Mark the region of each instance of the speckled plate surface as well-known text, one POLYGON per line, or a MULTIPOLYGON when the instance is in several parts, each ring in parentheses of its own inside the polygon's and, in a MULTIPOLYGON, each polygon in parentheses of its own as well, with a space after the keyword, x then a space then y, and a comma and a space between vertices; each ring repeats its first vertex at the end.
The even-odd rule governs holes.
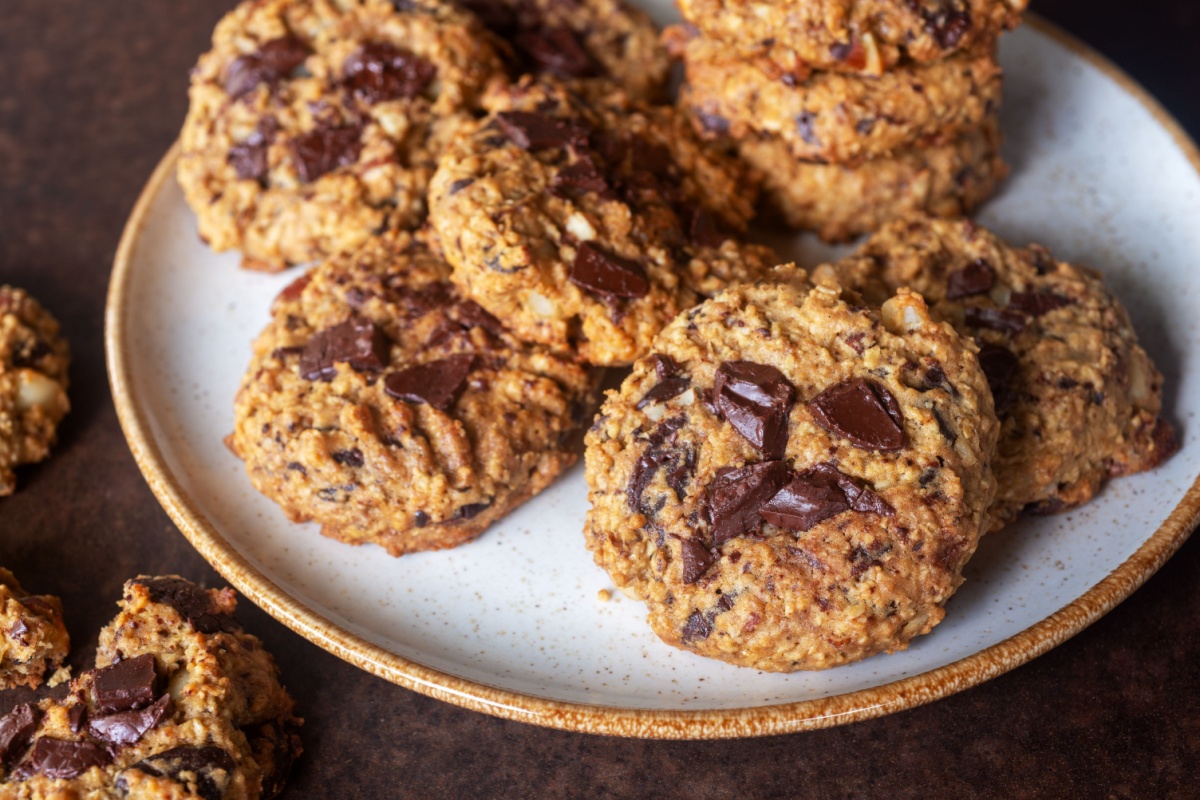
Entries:
MULTIPOLYGON (((910 707, 985 681, 1055 646, 1109 610, 1157 569, 1190 532, 1200 512, 1200 449, 1195 418, 1200 405, 1200 331, 1194 311, 1200 301, 1200 156, 1172 120, 1111 65, 1039 22, 1006 37, 1000 54, 1008 76, 1004 122, 1013 177, 980 218, 1014 242, 1041 241, 1063 258, 1099 267, 1128 306, 1144 343, 1165 373, 1168 415, 1183 429, 1183 451, 1156 472, 1112 482, 1095 502, 1072 514, 1024 522, 983 542, 942 625, 907 651, 826 672, 779 675, 742 670, 665 646, 649 631, 641 605, 619 596, 603 603, 597 593, 612 586, 581 544, 586 495, 581 466, 476 541, 455 551, 390 558, 376 548, 356 549, 321 538, 315 525, 291 525, 274 505, 254 492, 240 464, 221 443, 232 428, 232 402, 253 339, 267 321, 270 301, 296 274, 270 275, 240 271, 236 254, 213 254, 202 245, 173 176, 174 152, 165 157, 135 210, 118 253, 110 291, 106 334, 112 384, 123 427, 139 465, 160 501, 199 551, 242 592, 307 639, 388 680, 476 710, 554 727, 621 735, 683 738, 757 735, 828 726, 910 707)), ((814 263, 827 253, 809 238, 785 242, 800 263, 814 263)))

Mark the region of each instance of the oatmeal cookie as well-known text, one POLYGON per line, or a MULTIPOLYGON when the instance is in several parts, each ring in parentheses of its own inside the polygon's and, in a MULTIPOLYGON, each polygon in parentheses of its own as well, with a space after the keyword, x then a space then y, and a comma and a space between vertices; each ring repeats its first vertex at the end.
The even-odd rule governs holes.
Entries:
POLYGON ((232 590, 204 590, 180 577, 140 577, 127 583, 119 614, 101 633, 95 668, 74 679, 67 697, 16 706, 0 719, 0 797, 4 800, 86 798, 258 800, 273 797, 283 788, 293 759, 301 752, 293 701, 279 682, 277 666, 257 638, 244 632, 233 616, 236 600, 232 590))
POLYGON ((295 521, 317 520, 325 535, 353 544, 376 543, 393 555, 456 546, 472 539, 512 509, 546 487, 577 458, 575 434, 594 410, 596 373, 570 356, 518 342, 494 316, 460 295, 448 280, 449 267, 419 240, 401 232, 371 241, 360 250, 329 259, 286 289, 275 303, 272 321, 255 343, 253 358, 237 396, 231 449, 244 460, 254 487, 273 500, 295 521))
POLYGON ((56 597, 47 595, 32 595, 24 591, 11 572, 0 567, 0 690, 23 685, 32 688, 39 686, 47 676, 51 686, 67 677, 67 671, 60 668, 69 651, 69 637, 63 621, 61 601, 56 597))
POLYGON ((880 75, 902 63, 939 61, 981 42, 992 40, 1001 32, 1016 26, 1029 0, 806 0, 802 2, 772 2, 768 0, 677 0, 681 15, 707 38, 719 43, 730 55, 744 61, 761 61, 802 81, 812 69, 880 75))
POLYGON ((590 363, 607 366, 628 364, 647 351, 652 337, 679 312, 733 282, 755 278, 776 261, 768 248, 742 244, 737 237, 753 214, 758 180, 745 165, 697 139, 684 115, 669 107, 650 107, 630 101, 624 93, 603 81, 573 84, 526 81, 491 99, 493 113, 447 150, 430 187, 430 215, 453 271, 452 280, 470 297, 506 323, 520 339, 576 352, 590 363))
POLYGON ((59 325, 36 301, 21 289, 0 285, 0 497, 11 494, 16 488, 15 467, 46 459, 55 440, 57 427, 70 408, 67 396, 69 355, 68 343, 59 335, 59 325))
POLYGON ((975 550, 996 486, 989 467, 998 429, 986 380, 970 341, 930 317, 920 296, 903 289, 875 312, 828 281, 810 288, 802 271, 781 267, 776 282, 736 286, 682 315, 664 330, 618 391, 610 393, 585 443, 591 506, 585 529, 586 544, 617 586, 647 603, 651 627, 665 642, 735 664, 774 672, 826 668, 901 649, 943 619, 943 605, 962 581, 961 568, 975 550))
POLYGON ((868 161, 857 167, 797 161, 782 142, 766 138, 749 139, 738 144, 740 156, 764 174, 764 198, 768 208, 793 228, 816 231, 821 238, 835 243, 875 230, 893 218, 916 212, 945 216, 964 215, 989 198, 1009 171, 1000 154, 1001 135, 996 119, 990 119, 980 130, 967 132, 948 142, 931 142, 891 157, 868 161))
POLYGON ((694 37, 682 46, 688 84, 687 107, 699 134, 708 138, 730 137, 739 140, 762 135, 786 145, 794 158, 855 166, 867 159, 891 156, 931 137, 947 139, 965 130, 977 129, 998 111, 1001 97, 1002 73, 995 60, 995 42, 984 43, 944 61, 922 65, 897 67, 875 78, 834 73, 817 73, 803 82, 768 76, 752 64, 736 59, 720 42, 694 37))
POLYGON ((1162 377, 1138 341, 1126 311, 1097 272, 1054 259, 1043 246, 1012 247, 971 221, 915 217, 890 223, 868 240, 854 256, 835 268, 842 279, 860 285, 879 279, 887 291, 906 286, 924 295, 935 317, 949 322, 980 345, 980 359, 995 395, 995 404, 1002 426, 993 467, 1000 487, 991 513, 993 530, 1009 523, 1023 511, 1042 515, 1072 508, 1092 498, 1105 478, 1151 469, 1173 454, 1179 445, 1172 427, 1162 416, 1162 377))
POLYGON ((355 246, 384 229, 413 227, 423 221, 425 193, 439 154, 489 85, 506 81, 503 66, 477 19, 446 4, 413 5, 399 10, 391 0, 263 0, 241 3, 216 26, 212 50, 202 56, 192 74, 189 111, 181 134, 179 179, 187 200, 199 217, 200 234, 215 250, 241 249, 246 265, 269 270, 312 260, 355 246))

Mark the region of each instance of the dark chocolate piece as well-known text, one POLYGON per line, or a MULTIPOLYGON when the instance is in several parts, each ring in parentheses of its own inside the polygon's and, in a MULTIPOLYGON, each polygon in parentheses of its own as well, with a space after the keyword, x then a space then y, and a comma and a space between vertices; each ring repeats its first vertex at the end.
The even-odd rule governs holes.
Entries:
POLYGON ((707 512, 712 524, 712 544, 718 547, 728 540, 757 532, 762 523, 761 510, 766 502, 776 495, 789 480, 789 471, 784 461, 775 460, 748 465, 739 469, 722 469, 709 487, 707 512))
POLYGON ((346 59, 343 68, 343 85, 360 100, 369 104, 404 98, 411 98, 421 95, 436 76, 437 67, 427 60, 386 43, 367 43, 346 59))
POLYGON ((183 745, 148 757, 131 767, 153 776, 170 778, 189 787, 204 800, 221 800, 232 780, 236 765, 232 757, 224 750, 215 746, 199 746, 183 745))
POLYGON ((357 371, 380 371, 388 365, 390 348, 388 338, 382 329, 369 320, 352 318, 312 335, 306 344, 300 358, 299 368, 301 376, 308 380, 330 381, 337 375, 336 362, 345 362, 357 371))
POLYGON ((1046 292, 1013 292, 1010 298, 1009 305, 1033 317, 1039 317, 1051 311, 1071 304, 1073 300, 1046 292))
POLYGON ((796 115, 794 119, 796 125, 797 131, 804 142, 815 147, 820 147, 820 140, 815 131, 815 127, 816 114, 806 111, 796 115))
POLYGON ((960 269, 950 273, 947 278, 947 291, 946 295, 948 299, 956 299, 988 292, 994 286, 995 272, 983 259, 977 259, 971 263, 960 269))
POLYGON ((902 449, 907 442, 903 426, 903 415, 898 402, 889 390, 877 382, 861 378, 852 378, 826 389, 808 404, 816 422, 827 430, 849 440, 852 445, 864 449, 891 451, 902 449))
POLYGON ((570 78, 594 77, 600 74, 597 64, 571 29, 561 26, 521 31, 515 36, 514 42, 535 69, 561 77, 570 78))
POLYGON ((40 721, 41 713, 36 706, 29 704, 22 704, 14 707, 0 719, 0 766, 9 766, 18 759, 27 746, 40 721))
POLYGON ((691 386, 690 379, 683 377, 668 377, 657 384, 646 393, 636 405, 639 410, 648 405, 665 402, 681 394, 691 386))
POLYGON ((311 131, 292 138, 289 144, 300 181, 310 183, 335 169, 355 163, 358 159, 362 148, 361 134, 363 129, 361 124, 330 125, 322 124, 311 131))
POLYGON ((442 411, 447 411, 456 403, 466 384, 466 380, 474 365, 475 356, 471 354, 459 354, 432 362, 413 366, 387 376, 385 383, 385 391, 393 397, 409 403, 426 403, 442 411))
POLYGON ((713 391, 716 406, 721 414, 739 434, 757 448, 769 459, 783 458, 788 438, 788 419, 795 397, 795 389, 782 372, 771 366, 745 361, 724 362, 717 370, 713 391))
POLYGON ((1027 317, 1023 314, 998 308, 970 306, 963 309, 966 323, 972 327, 989 329, 999 331, 1013 336, 1023 330, 1027 322, 1027 317))
POLYGON ((822 463, 798 474, 762 507, 762 517, 766 522, 796 532, 805 532, 820 522, 848 510, 874 513, 886 516, 894 516, 894 508, 872 490, 867 488, 829 463, 822 463))
POLYGON ((610 189, 605 177, 597 170, 595 163, 591 157, 585 156, 580 158, 574 163, 560 170, 553 178, 551 189, 557 194, 569 192, 604 194, 610 189))
POLYGON ((507 111, 497 113, 495 119, 502 132, 515 144, 525 150, 535 150, 551 148, 559 148, 571 145, 579 147, 586 146, 589 133, 586 127, 577 122, 533 112, 507 111))
POLYGON ((645 296, 650 289, 644 268, 638 263, 604 251, 588 243, 583 243, 578 247, 568 280, 593 294, 607 297, 634 298, 645 296))
POLYGON ((697 541, 690 539, 681 539, 682 581, 686 584, 695 583, 709 568, 716 561, 710 550, 697 541))
POLYGON ((649 508, 642 501, 642 495, 661 469, 665 472, 664 479, 680 500, 685 497, 687 486, 695 470, 695 450, 688 444, 677 445, 675 433, 684 425, 686 419, 682 414, 665 420, 656 427, 647 439, 647 448, 635 464, 626 493, 629 507, 635 511, 650 514, 649 508))
POLYGON ((52 779, 63 779, 67 780, 77 777, 93 767, 106 765, 112 760, 108 752, 103 746, 92 742, 81 742, 42 737, 36 741, 28 756, 14 771, 21 777, 28 777, 38 773, 52 779))
POLYGON ((225 90, 232 98, 237 99, 253 90, 261 83, 273 84, 282 79, 303 63, 309 54, 309 48, 296 36, 288 35, 264 43, 257 53, 241 56, 231 63, 225 75, 224 84, 225 90))
POLYGON ((196 631, 206 634, 214 634, 220 632, 229 633, 239 631, 241 627, 234 618, 218 609, 209 594, 204 590, 186 580, 166 577, 141 579, 137 581, 146 588, 152 602, 167 605, 186 618, 196 631))
POLYGON ((144 707, 154 701, 156 693, 157 676, 154 657, 148 653, 96 670, 94 678, 93 691, 96 707, 102 713, 119 712, 144 707))
POLYGON ((730 237, 723 232, 716 216, 705 208, 696 208, 692 214, 689 227, 689 238, 696 244, 702 247, 718 248, 730 237))
POLYGON ((684 644, 697 640, 702 640, 708 638, 712 632, 712 621, 699 611, 694 611, 689 617, 682 630, 682 640, 684 644))
POLYGON ((171 701, 170 694, 165 694, 152 704, 144 708, 124 711, 91 718, 88 723, 88 730, 95 738, 113 745, 120 746, 134 744, 159 723, 166 713, 171 701))

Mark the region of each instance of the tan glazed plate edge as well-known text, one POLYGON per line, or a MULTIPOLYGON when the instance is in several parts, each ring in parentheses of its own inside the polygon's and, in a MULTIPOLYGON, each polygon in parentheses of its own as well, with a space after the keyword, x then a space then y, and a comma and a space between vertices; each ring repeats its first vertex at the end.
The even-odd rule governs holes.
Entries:
MULTIPOLYGON (((377 676, 437 699, 495 716, 560 729, 606 735, 672 739, 703 739, 770 735, 835 726, 918 706, 990 680, 1043 654, 1093 623, 1142 585, 1180 547, 1200 520, 1200 477, 1194 482, 1170 516, 1126 561, 1073 602, 1009 639, 941 668, 873 688, 820 699, 751 708, 684 711, 628 709, 547 700, 470 681, 404 659, 336 625, 294 599, 241 556, 200 513, 167 466, 150 432, 147 414, 130 388, 130 355, 123 334, 131 259, 150 207, 162 184, 173 178, 178 152, 177 143, 163 157, 143 190, 126 225, 114 261, 106 305, 105 338, 109 377, 120 423, 137 464, 159 502, 194 547, 226 580, 276 619, 325 650, 377 676)), ((1082 42, 1040 18, 1030 16, 1029 23, 1092 63, 1142 104, 1171 135, 1199 173, 1200 150, 1179 124, 1134 80, 1082 42)))

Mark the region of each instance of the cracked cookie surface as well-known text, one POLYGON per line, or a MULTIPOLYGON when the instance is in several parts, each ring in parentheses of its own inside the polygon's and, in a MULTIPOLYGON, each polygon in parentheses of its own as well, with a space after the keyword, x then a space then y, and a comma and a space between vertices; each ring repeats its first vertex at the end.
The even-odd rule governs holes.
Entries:
POLYGON ((586 470, 592 506, 584 529, 587 546, 618 587, 646 602, 653 631, 670 644, 743 666, 772 671, 827 668, 902 648, 942 620, 944 604, 961 582, 961 569, 975 549, 996 487, 988 465, 998 433, 990 393, 970 342, 929 317, 921 297, 902 290, 878 312, 862 307, 830 280, 812 288, 801 271, 781 267, 772 277, 780 282, 734 286, 673 321, 617 392, 610 393, 587 437, 586 470))
POLYGON ((69 651, 69 637, 64 624, 61 602, 57 597, 46 595, 32 595, 24 591, 12 573, 0 566, 0 690, 23 685, 34 689, 48 678, 51 686, 66 677, 66 671, 58 672, 69 651))

